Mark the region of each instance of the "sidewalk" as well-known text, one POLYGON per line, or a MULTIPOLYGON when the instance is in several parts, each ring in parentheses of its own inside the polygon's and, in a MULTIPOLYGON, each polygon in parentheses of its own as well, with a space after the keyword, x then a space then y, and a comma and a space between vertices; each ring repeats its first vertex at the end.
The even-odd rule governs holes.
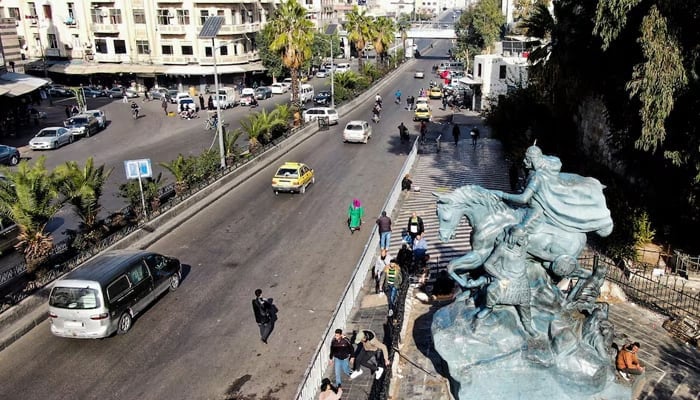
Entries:
MULTIPOLYGON (((469 236, 470 229, 466 223, 459 228, 456 239, 447 244, 441 243, 437 235, 438 222, 435 213, 435 199, 430 192, 446 192, 466 184, 477 184, 488 188, 509 191, 508 166, 504 158, 500 142, 489 138, 489 131, 480 125, 479 117, 472 113, 468 115, 455 115, 455 122, 460 125, 462 136, 458 145, 454 146, 450 125, 431 125, 428 139, 433 140, 439 133, 443 134, 439 153, 431 151, 419 155, 412 173, 414 185, 420 186, 420 192, 411 192, 404 198, 393 216, 393 231, 389 255, 395 256, 401 244, 400 231, 405 227, 412 212, 416 211, 424 220, 430 256, 431 280, 455 256, 462 255, 470 249, 469 236), (475 124, 480 126, 481 138, 473 148, 467 132, 475 124)), ((700 363, 697 350, 674 339, 661 326, 665 317, 631 303, 611 304, 610 319, 615 325, 615 342, 638 341, 642 344, 639 357, 647 366, 647 373, 633 385, 633 399, 700 399, 700 363)), ((412 284, 406 297, 404 320, 400 347, 394 358, 392 367, 393 371, 389 399, 446 400, 451 398, 445 365, 433 347, 431 332, 432 315, 442 304, 424 304, 415 297, 416 289, 412 284)), ((386 298, 373 294, 374 285, 369 281, 348 325, 341 328, 349 335, 353 330, 370 329, 381 336, 387 321, 387 309, 386 298)), ((374 378, 366 371, 353 381, 343 377, 343 400, 367 400, 374 378)), ((333 382, 333 369, 329 368, 327 374, 333 382)))

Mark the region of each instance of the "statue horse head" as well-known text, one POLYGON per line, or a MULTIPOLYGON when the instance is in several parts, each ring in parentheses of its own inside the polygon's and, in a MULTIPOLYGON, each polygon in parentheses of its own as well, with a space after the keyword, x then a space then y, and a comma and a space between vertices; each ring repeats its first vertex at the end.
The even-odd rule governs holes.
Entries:
POLYGON ((455 237, 455 232, 463 215, 467 218, 473 229, 475 234, 500 233, 505 226, 518 223, 523 214, 521 210, 511 208, 489 190, 477 185, 465 185, 447 194, 432 193, 437 197, 437 213, 439 224, 439 236, 441 241, 447 242, 455 237))

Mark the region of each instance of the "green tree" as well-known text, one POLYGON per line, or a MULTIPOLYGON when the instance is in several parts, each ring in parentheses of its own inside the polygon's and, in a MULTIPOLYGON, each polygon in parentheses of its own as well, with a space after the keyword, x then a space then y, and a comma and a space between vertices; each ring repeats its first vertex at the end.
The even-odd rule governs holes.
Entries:
POLYGON ((181 196, 190 188, 190 181, 193 174, 195 161, 192 157, 185 157, 180 153, 176 158, 170 162, 159 162, 158 164, 167 170, 172 174, 175 181, 175 190, 176 196, 181 196))
POLYGON ((408 32, 411 27, 411 20, 410 15, 406 14, 407 13, 402 13, 399 18, 396 24, 396 30, 400 33, 402 42, 403 55, 401 58, 402 61, 407 53, 406 44, 408 32))
POLYGON ((227 165, 230 165, 234 163, 240 154, 241 150, 237 143, 238 139, 244 134, 243 130, 239 127, 234 130, 230 131, 226 131, 224 138, 225 138, 225 154, 227 165))
POLYGON ((463 12, 459 19, 455 24, 455 30, 457 34, 457 40, 459 52, 468 56, 467 57, 483 53, 490 53, 493 48, 496 41, 500 38, 502 30, 505 24, 505 18, 502 13, 500 7, 500 3, 495 0, 482 0, 473 7, 463 12))
POLYGON ((276 82, 278 77, 283 77, 289 74, 289 69, 284 64, 278 52, 270 49, 273 38, 273 26, 270 24, 266 24, 256 35, 256 41, 259 55, 263 65, 267 70, 267 72, 276 82))
MULTIPOLYGON (((143 194, 147 209, 151 212, 157 211, 160 206, 160 190, 165 182, 165 179, 162 178, 162 173, 160 173, 154 178, 142 178, 143 194)), ((130 179, 129 181, 120 185, 119 188, 120 197, 126 199, 134 214, 139 216, 143 215, 142 199, 138 179, 130 179)))
POLYGON ((0 186, 0 214, 14 221, 19 227, 19 241, 16 246, 17 250, 23 253, 27 267, 28 272, 32 273, 48 258, 53 247, 53 240, 50 232, 45 231, 46 226, 63 205, 58 199, 58 192, 54 175, 45 169, 45 157, 41 156, 32 166, 26 161, 22 161, 16 170, 4 169, 5 178, 0 186))
POLYGON ((312 58, 311 47, 314 35, 313 23, 306 18, 306 9, 295 0, 288 0, 280 3, 270 23, 270 29, 269 33, 271 38, 269 49, 281 56, 283 64, 290 69, 292 84, 292 103, 300 108, 299 99, 299 71, 303 66, 305 62, 312 58))
POLYGON ((377 65, 385 58, 388 47, 395 41, 396 29, 396 25, 393 20, 382 16, 377 18, 373 21, 371 30, 373 34, 372 40, 377 57, 377 65))
POLYGON ((102 208, 100 201, 106 181, 112 173, 112 169, 106 169, 104 165, 95 166, 93 157, 89 157, 82 168, 76 161, 70 161, 58 166, 54 171, 56 183, 59 192, 64 196, 67 203, 72 205, 77 215, 81 221, 81 229, 86 235, 90 236, 100 225, 98 218, 100 212, 102 208))
POLYGON ((373 39, 371 18, 366 15, 365 9, 360 9, 355 5, 352 10, 346 14, 346 21, 343 26, 347 33, 347 39, 354 44, 358 54, 358 65, 360 69, 362 68, 365 46, 373 39))

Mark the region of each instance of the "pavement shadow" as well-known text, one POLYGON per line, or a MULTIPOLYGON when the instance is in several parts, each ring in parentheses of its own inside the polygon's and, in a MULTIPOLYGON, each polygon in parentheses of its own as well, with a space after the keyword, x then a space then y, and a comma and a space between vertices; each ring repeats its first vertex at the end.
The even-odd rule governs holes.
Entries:
POLYGON ((448 303, 432 304, 428 311, 415 319, 413 327, 412 336, 417 349, 432 363, 434 370, 444 377, 449 378, 450 377, 447 363, 444 360, 435 349, 431 329, 434 315, 441 307, 448 303))

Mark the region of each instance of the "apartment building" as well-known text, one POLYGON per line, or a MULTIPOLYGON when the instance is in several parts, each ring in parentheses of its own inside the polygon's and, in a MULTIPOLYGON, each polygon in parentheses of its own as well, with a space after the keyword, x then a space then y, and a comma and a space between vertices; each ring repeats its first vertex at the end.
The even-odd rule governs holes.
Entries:
POLYGON ((255 35, 264 25, 274 9, 276 0, 43 0, 36 1, 7 0, 0 2, 0 17, 14 18, 22 55, 30 59, 51 59, 49 72, 71 75, 115 74, 121 76, 128 75, 132 80, 141 81, 146 78, 146 86, 156 77, 174 77, 204 80, 213 79, 214 51, 219 72, 225 78, 264 71, 257 49, 255 35), (198 39, 198 34, 208 16, 222 16, 226 20, 215 41, 198 39))

